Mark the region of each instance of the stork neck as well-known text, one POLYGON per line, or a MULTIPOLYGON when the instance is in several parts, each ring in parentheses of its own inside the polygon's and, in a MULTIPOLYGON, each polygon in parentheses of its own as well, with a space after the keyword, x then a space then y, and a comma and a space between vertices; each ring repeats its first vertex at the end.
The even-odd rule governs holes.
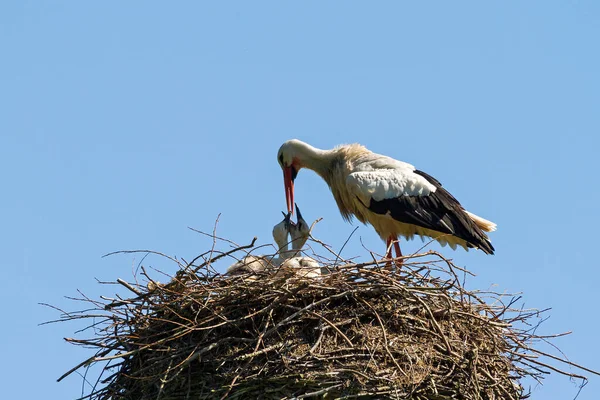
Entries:
POLYGON ((287 235, 284 237, 277 237, 274 233, 274 240, 277 246, 277 254, 282 255, 284 255, 287 251, 288 253, 289 244, 287 235))
POLYGON ((308 238, 308 236, 301 235, 299 236, 294 238, 293 236, 292 239, 292 250, 302 250, 302 249, 308 238))
POLYGON ((285 260, 290 258, 294 256, 298 252, 294 249, 289 249, 288 251, 287 245, 285 249, 280 251, 280 258, 285 260))
POLYGON ((335 154, 333 150, 322 150, 305 143, 300 143, 297 154, 297 159, 300 166, 312 170, 325 179, 329 174, 335 154))

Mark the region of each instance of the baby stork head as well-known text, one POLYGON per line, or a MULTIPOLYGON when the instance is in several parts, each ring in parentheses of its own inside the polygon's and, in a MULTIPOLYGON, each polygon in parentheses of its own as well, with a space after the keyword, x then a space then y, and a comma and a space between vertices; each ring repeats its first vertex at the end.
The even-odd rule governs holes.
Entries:
POLYGON ((290 231, 292 246, 292 250, 301 250, 308 239, 310 232, 310 228, 307 223, 303 218, 298 206, 295 204, 296 211, 297 215, 297 223, 290 225, 290 231))
POLYGON ((291 220, 291 213, 286 214, 282 212, 284 219, 279 223, 274 226, 272 231, 273 237, 277 245, 279 254, 280 253, 287 250, 289 241, 288 237, 291 227, 293 223, 291 220))

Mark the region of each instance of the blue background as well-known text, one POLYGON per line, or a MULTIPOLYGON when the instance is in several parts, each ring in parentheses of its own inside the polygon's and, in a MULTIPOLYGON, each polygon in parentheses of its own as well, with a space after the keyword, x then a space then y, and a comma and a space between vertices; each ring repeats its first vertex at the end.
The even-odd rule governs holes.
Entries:
MULTIPOLYGON (((65 399, 79 397, 83 379, 75 374, 58 384, 56 378, 91 354, 62 341, 86 324, 37 325, 58 317, 57 311, 37 305, 43 301, 71 311, 83 307, 62 296, 127 294, 119 288, 99 285, 95 280, 129 279, 142 255, 100 257, 113 250, 150 249, 189 259, 211 247, 211 240, 188 230, 188 226, 209 232, 221 212, 217 234, 245 245, 256 235, 261 243, 270 243, 271 227, 279 221, 285 205, 282 176, 276 161, 277 148, 287 139, 298 138, 325 149, 344 142, 360 142, 372 150, 406 161, 436 177, 471 211, 498 223, 499 230, 491 235, 497 255, 442 248, 442 252, 478 274, 468 286, 511 293, 522 292, 525 307, 552 308, 538 333, 574 332, 554 341, 573 361, 600 370, 597 336, 597 250, 600 104, 599 3, 594 1, 414 2, 155 2, 38 2, 22 0, 0 3, 0 178, 0 249, 4 282, 0 297, 4 310, 0 339, 4 345, 4 363, 0 368, 6 398, 65 399)), ((302 170, 296 182, 296 199, 308 220, 324 217, 313 233, 338 250, 355 227, 343 221, 325 184, 313 173, 302 170)), ((541 387, 530 381, 534 399, 568 399, 576 396, 578 383, 552 373, 541 387)), ((369 257, 359 240, 376 252, 383 246, 372 228, 361 225, 344 251, 345 256, 369 257)), ((600 378, 592 377, 579 400, 598 398, 600 378)), ((152 257, 144 263, 172 274, 175 266, 152 257)), ((406 252, 419 250, 421 242, 403 243, 406 252)))

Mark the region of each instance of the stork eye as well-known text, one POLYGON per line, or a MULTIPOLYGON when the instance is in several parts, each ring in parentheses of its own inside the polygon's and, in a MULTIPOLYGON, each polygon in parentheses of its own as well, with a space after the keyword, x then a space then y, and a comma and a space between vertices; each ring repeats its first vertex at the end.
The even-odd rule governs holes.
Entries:
POLYGON ((283 165, 283 154, 280 154, 278 158, 280 165, 284 166, 283 165))

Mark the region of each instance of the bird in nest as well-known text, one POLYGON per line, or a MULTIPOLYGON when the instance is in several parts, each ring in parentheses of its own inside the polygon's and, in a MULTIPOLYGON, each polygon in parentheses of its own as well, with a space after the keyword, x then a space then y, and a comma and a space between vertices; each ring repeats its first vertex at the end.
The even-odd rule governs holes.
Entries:
POLYGON ((295 224, 291 219, 292 212, 283 213, 284 217, 282 221, 275 225, 272 232, 273 238, 276 244, 277 250, 276 254, 271 256, 264 255, 260 256, 249 255, 238 261, 228 268, 226 274, 231 275, 249 274, 248 280, 257 280, 257 274, 273 271, 278 276, 291 273, 297 277, 310 278, 318 278, 321 274, 321 268, 317 261, 309 257, 302 255, 302 250, 310 235, 310 228, 302 215, 296 203, 296 211, 297 221, 295 224))

